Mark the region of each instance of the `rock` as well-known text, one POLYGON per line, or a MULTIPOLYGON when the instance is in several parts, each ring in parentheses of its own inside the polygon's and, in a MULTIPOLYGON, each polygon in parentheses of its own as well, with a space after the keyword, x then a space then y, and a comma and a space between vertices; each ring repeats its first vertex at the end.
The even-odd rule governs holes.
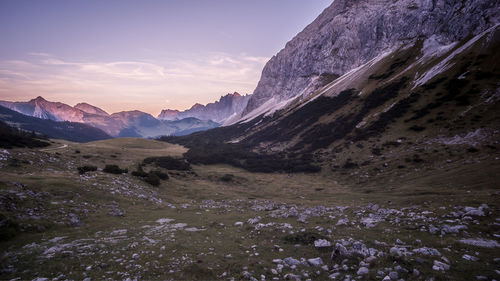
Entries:
POLYGON ((467 229, 467 226, 463 225, 457 225, 453 226, 447 225, 443 225, 441 231, 443 234, 448 233, 459 233, 460 229, 461 230, 467 229))
POLYGON ((460 242, 466 244, 480 247, 491 248, 500 247, 500 245, 497 241, 493 240, 484 239, 480 238, 470 238, 466 239, 461 239, 460 242))
POLYGON ((406 250, 405 248, 392 247, 389 252, 390 254, 390 255, 398 257, 401 256, 405 255, 403 253, 403 251, 407 251, 406 250))
POLYGON ((326 247, 330 247, 331 245, 330 241, 329 241, 325 239, 317 239, 319 240, 315 240, 314 243, 315 247, 319 248, 326 247))
POLYGON ((243 222, 235 222, 234 226, 242 226, 243 224, 243 222))
POLYGON ((347 225, 349 223, 349 219, 345 218, 346 219, 339 219, 337 223, 336 222, 336 226, 340 226, 347 225))
POLYGON ((310 265, 318 267, 323 265, 323 262, 321 258, 319 257, 315 258, 312 258, 307 260, 307 261, 310 265))
POLYGON ((286 265, 290 266, 294 265, 296 266, 301 264, 302 263, 298 260, 291 257, 286 257, 288 258, 283 259, 283 261, 286 265))
POLYGON ((341 275, 339 274, 341 273, 337 272, 335 273, 334 273, 330 275, 329 276, 330 279, 335 279, 341 275))
POLYGON ((412 275, 416 277, 418 277, 420 275, 420 271, 418 269, 414 268, 412 271, 412 275))
POLYGON ((83 222, 81 222, 77 215, 72 213, 69 213, 69 222, 67 224, 70 226, 79 226, 83 225, 83 222))
POLYGON ((140 257, 139 254, 135 253, 132 255, 132 259, 138 259, 140 257))
POLYGON ((391 279, 389 275, 385 276, 382 280, 383 281, 391 281, 391 279))
POLYGON ((440 271, 446 271, 450 269, 450 267, 449 265, 439 261, 435 260, 434 261, 433 270, 440 271))
POLYGON ((478 261, 478 258, 467 254, 465 254, 461 257, 464 259, 470 261, 478 261))
POLYGON ((367 275, 369 273, 369 269, 366 267, 360 267, 357 272, 357 275, 367 275))
POLYGON ((397 280, 399 278, 399 274, 395 271, 391 271, 388 275, 391 280, 397 280))
POLYGON ((347 252, 348 254, 346 247, 339 243, 336 243, 332 252, 331 257, 332 260, 336 258, 337 257, 343 257, 347 256, 347 252))
POLYGON ((437 249, 425 247, 420 248, 414 249, 412 251, 415 253, 424 255, 435 256, 441 256, 441 254, 437 249))
POLYGON ((294 280, 299 281, 301 280, 301 276, 299 275, 294 274, 290 273, 289 273, 285 275, 284 278, 286 280, 294 280))

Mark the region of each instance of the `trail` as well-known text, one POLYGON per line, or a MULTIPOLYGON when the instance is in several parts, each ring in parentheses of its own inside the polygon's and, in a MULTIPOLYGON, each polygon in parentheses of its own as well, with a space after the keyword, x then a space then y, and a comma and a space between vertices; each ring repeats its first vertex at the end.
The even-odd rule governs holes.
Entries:
POLYGON ((39 150, 42 151, 46 151, 60 149, 68 147, 68 145, 66 144, 61 145, 63 146, 53 148, 41 149, 39 150))

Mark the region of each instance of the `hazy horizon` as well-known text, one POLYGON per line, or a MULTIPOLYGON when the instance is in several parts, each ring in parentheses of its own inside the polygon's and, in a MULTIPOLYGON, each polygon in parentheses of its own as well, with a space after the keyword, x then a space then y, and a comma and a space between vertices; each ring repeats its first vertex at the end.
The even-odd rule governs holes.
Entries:
POLYGON ((162 109, 186 110, 196 103, 207 104, 228 93, 238 92, 243 95, 252 93, 257 84, 264 64, 292 38, 320 14, 332 2, 323 0, 311 2, 297 1, 254 1, 250 2, 219 0, 189 2, 167 1, 157 2, 113 1, 100 2, 96 1, 77 2, 57 1, 1 1, 0 6, 0 34, 4 42, 0 48, 0 100, 25 101, 41 96, 48 100, 66 103, 73 106, 81 101, 100 107, 110 113, 137 109, 157 116, 162 109))

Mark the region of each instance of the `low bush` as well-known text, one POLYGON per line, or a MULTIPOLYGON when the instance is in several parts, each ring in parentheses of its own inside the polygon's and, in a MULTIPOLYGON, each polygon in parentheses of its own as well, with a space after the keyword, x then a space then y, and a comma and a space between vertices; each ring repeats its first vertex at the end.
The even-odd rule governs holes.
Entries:
POLYGON ((106 165, 104 169, 103 168, 103 172, 114 174, 119 174, 128 173, 128 169, 121 169, 119 166, 115 165, 106 165))
POLYGON ((97 167, 96 166, 86 165, 84 166, 77 167, 77 169, 80 175, 81 174, 85 174, 86 172, 95 171, 97 170, 97 167))
POLYGON ((159 167, 169 170, 177 170, 184 171, 191 170, 190 164, 184 159, 175 158, 168 156, 163 156, 161 157, 149 157, 143 160, 144 165, 145 164, 153 164, 159 167))
POLYGON ((313 244, 315 240, 322 239, 327 239, 326 237, 320 234, 314 232, 306 231, 304 232, 303 232, 292 234, 287 235, 282 238, 283 242, 289 244, 296 244, 309 245, 313 244))
POLYGON ((150 174, 153 173, 159 178, 162 180, 166 180, 170 178, 169 177, 168 174, 163 172, 159 170, 153 170, 155 171, 151 171, 150 174))
POLYGON ((144 179, 144 181, 151 185, 155 186, 159 186, 160 184, 160 179, 156 173, 149 173, 144 179))
POLYGON ((232 174, 226 174, 219 179, 224 182, 229 182, 233 181, 234 177, 232 174))

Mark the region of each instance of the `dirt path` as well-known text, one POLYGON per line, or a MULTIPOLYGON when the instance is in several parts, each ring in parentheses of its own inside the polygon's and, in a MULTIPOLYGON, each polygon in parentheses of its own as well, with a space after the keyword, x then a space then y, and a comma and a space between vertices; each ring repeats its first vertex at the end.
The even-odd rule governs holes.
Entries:
POLYGON ((63 146, 53 148, 41 149, 39 150, 42 151, 48 151, 53 150, 60 149, 68 147, 68 145, 66 144, 61 145, 63 146))

